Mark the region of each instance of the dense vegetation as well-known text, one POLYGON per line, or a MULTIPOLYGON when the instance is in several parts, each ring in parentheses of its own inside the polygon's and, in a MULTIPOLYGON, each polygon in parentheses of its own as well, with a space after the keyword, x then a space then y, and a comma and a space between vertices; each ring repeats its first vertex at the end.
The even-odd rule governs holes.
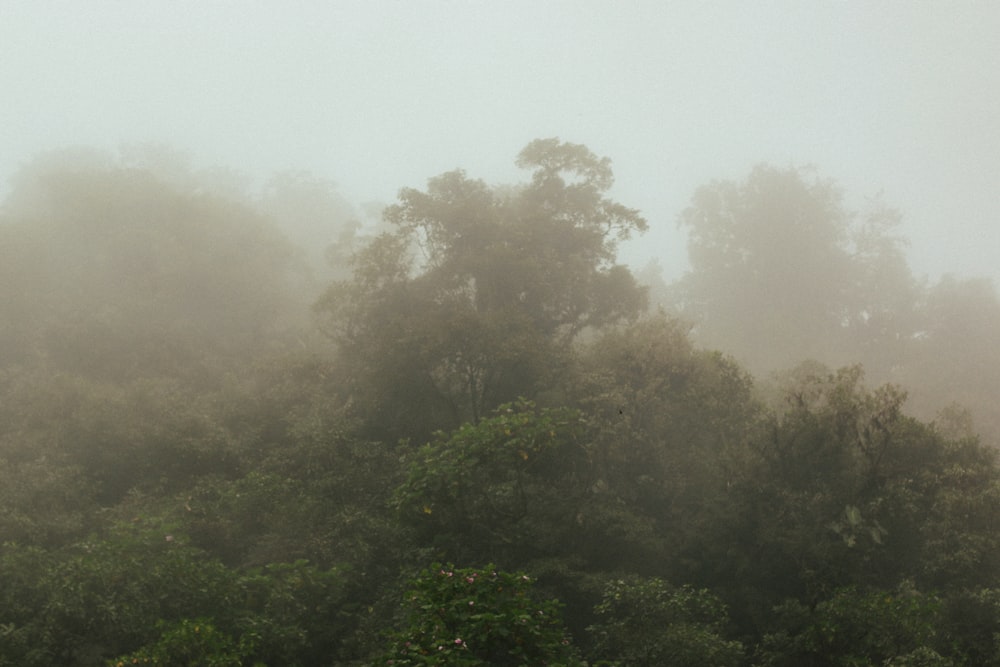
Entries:
POLYGON ((282 174, 255 197, 229 174, 195 174, 168 151, 138 151, 121 159, 74 152, 41 158, 20 173, 0 217, 0 665, 675 665, 679 666, 1000 665, 1000 468, 997 464, 1000 302, 990 283, 946 278, 931 286, 912 277, 892 211, 879 202, 861 214, 847 211, 835 186, 805 171, 759 167, 742 183, 715 183, 698 190, 680 222, 690 232, 691 270, 678 284, 642 286, 617 259, 616 242, 647 227, 640 213, 610 199, 611 164, 578 144, 535 140, 517 158, 530 177, 517 186, 491 186, 457 171, 430 179, 425 190, 405 189, 369 237, 330 185, 301 174, 282 174))

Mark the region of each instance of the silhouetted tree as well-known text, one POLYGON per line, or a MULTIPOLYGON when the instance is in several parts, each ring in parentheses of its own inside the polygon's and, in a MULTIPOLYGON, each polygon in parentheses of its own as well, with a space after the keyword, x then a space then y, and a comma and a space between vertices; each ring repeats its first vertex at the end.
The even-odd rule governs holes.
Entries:
POLYGON ((384 214, 396 231, 382 235, 360 253, 352 280, 335 284, 319 304, 350 379, 352 399, 376 433, 390 437, 426 437, 434 428, 453 427, 466 420, 476 421, 499 403, 536 392, 540 378, 555 375, 579 332, 636 316, 644 307, 645 294, 625 267, 615 264, 616 241, 647 226, 640 214, 605 197, 612 183, 611 163, 581 146, 550 139, 532 142, 519 154, 518 165, 533 170, 531 183, 512 189, 493 188, 456 170, 430 180, 426 192, 404 188, 397 203, 384 214))

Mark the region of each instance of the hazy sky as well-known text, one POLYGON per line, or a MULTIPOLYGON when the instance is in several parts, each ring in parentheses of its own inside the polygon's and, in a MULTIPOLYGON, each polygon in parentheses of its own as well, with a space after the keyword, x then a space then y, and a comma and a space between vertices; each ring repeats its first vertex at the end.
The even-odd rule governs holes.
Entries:
POLYGON ((348 200, 391 202, 400 186, 422 187, 428 177, 458 167, 494 183, 520 179, 512 159, 530 139, 557 136, 613 158, 616 199, 643 210, 653 229, 626 249, 626 258, 640 267, 650 256, 661 256, 669 280, 685 269, 685 248, 675 220, 697 186, 713 179, 742 179, 755 163, 810 164, 841 183, 855 200, 884 191, 885 199, 903 211, 918 273, 990 276, 1000 285, 1000 2, 749 2, 567 2, 313 1, 81 1, 0 0, 0 180, 41 151, 78 144, 111 150, 135 142, 165 142, 190 153, 198 166, 224 165, 261 177, 284 169, 305 169, 335 180, 348 200))

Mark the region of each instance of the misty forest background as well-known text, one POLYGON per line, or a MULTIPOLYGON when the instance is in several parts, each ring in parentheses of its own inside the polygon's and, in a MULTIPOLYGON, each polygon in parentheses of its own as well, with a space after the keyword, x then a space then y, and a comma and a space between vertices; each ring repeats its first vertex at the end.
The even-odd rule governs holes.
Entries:
POLYGON ((943 278, 933 284, 912 274, 893 203, 874 199, 851 211, 836 183, 809 169, 759 166, 739 182, 711 182, 696 190, 678 222, 688 234, 690 271, 669 285, 654 264, 635 274, 617 261, 616 243, 648 226, 640 212, 611 199, 612 165, 583 146, 548 139, 531 142, 517 157, 524 181, 499 187, 458 170, 431 178, 423 189, 405 188, 384 212, 347 203, 332 184, 303 173, 281 173, 256 190, 227 170, 196 171, 169 149, 138 146, 115 155, 71 150, 40 156, 16 174, 0 214, 0 665, 852 665, 1000 665, 1000 411, 1000 301, 990 280, 943 278))

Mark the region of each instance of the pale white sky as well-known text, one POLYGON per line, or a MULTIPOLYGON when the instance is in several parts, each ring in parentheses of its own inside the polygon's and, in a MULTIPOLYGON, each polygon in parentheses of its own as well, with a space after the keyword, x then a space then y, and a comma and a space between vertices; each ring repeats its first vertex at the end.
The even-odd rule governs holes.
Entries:
POLYGON ((520 179, 512 159, 529 140, 552 136, 583 144, 614 161, 617 199, 644 212, 653 230, 624 249, 626 258, 638 266, 659 255, 670 280, 685 270, 685 246, 675 220, 697 186, 714 179, 742 179, 755 163, 814 164, 822 175, 837 179, 856 200, 883 190, 886 200, 903 211, 916 269, 935 278, 942 272, 1000 277, 1000 2, 804 1, 632 2, 282 1, 0 0, 0 181, 41 151, 75 144, 111 150, 132 142, 162 142, 190 153, 199 166, 226 165, 260 177, 285 169, 306 169, 336 181, 349 201, 392 201, 400 186, 422 187, 428 177, 458 167, 494 183, 520 179))

